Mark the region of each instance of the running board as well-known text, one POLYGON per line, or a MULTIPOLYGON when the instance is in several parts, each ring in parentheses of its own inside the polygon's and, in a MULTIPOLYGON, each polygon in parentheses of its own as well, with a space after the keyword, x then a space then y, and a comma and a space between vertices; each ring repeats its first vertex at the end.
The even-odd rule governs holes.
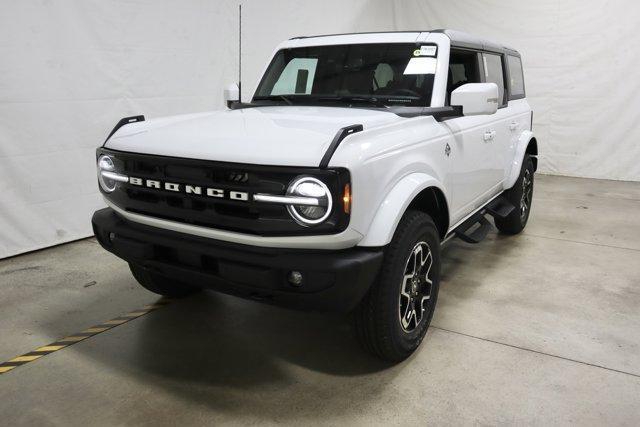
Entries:
POLYGON ((486 212, 494 217, 502 218, 506 218, 515 209, 514 205, 502 196, 495 199, 491 202, 485 207, 486 212))
POLYGON ((483 213, 478 213, 463 223, 453 231, 455 236, 468 243, 476 244, 483 240, 491 229, 492 227, 491 223, 486 218, 483 213), (468 231, 478 225, 472 232, 468 231))
POLYGON ((501 195, 490 202, 484 207, 453 230, 452 234, 465 242, 474 244, 478 243, 484 239, 492 228, 492 224, 487 219, 485 215, 488 214, 496 218, 504 218, 513 212, 516 207, 501 195))

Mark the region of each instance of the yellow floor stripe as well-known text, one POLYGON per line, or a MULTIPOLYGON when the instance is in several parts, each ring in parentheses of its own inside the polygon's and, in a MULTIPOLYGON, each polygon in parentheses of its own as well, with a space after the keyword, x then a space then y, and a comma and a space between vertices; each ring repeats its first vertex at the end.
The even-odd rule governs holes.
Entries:
POLYGON ((46 355, 72 345, 83 340, 91 337, 96 334, 113 328, 117 326, 128 322, 166 305, 171 301, 163 298, 162 303, 149 304, 142 309, 114 319, 105 322, 99 325, 112 325, 108 326, 92 327, 87 329, 82 332, 84 334, 93 334, 85 336, 72 335, 59 340, 51 344, 38 348, 33 352, 38 352, 45 353, 36 355, 30 354, 24 354, 4 363, 0 363, 0 374, 10 371, 17 367, 40 358, 46 355), (10 365, 14 363, 18 365, 10 365))
POLYGON ((152 310, 147 310, 143 311, 139 311, 130 313, 122 317, 138 317, 142 315, 147 314, 147 313, 152 310))
POLYGON ((85 333, 97 333, 105 331, 111 328, 109 327, 95 327, 93 328, 89 328, 83 331, 85 333))
POLYGON ((20 356, 13 359, 9 361, 9 363, 18 362, 25 362, 32 361, 39 358, 43 356, 44 355, 33 355, 31 356, 20 356))
POLYGON ((71 336, 69 337, 64 338, 60 340, 58 341, 60 342, 78 342, 87 338, 89 338, 89 336, 71 336))
POLYGON ((35 350, 36 352, 55 351, 56 351, 62 348, 66 347, 66 345, 51 345, 47 346, 44 346, 39 348, 35 350))
POLYGON ((131 320, 129 319, 122 319, 120 320, 111 320, 103 323, 101 324, 108 325, 119 325, 127 322, 131 320))

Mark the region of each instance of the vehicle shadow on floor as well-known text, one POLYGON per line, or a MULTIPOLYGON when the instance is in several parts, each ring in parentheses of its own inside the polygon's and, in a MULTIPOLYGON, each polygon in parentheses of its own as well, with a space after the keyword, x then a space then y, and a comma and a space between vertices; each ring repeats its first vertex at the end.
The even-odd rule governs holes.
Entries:
MULTIPOLYGON (((289 404, 304 408, 308 412, 326 413, 327 408, 338 408, 354 398, 354 387, 363 386, 368 391, 354 399, 364 402, 376 395, 401 371, 403 365, 393 366, 365 353, 358 345, 348 316, 337 314, 305 313, 243 300, 210 292, 205 292, 174 302, 158 310, 77 345, 76 350, 106 366, 108 372, 116 371, 128 378, 160 392, 174 395, 179 399, 206 406, 213 410, 259 417, 289 404), (371 374, 381 374, 386 380, 371 381, 371 374)), ((343 407, 340 412, 351 412, 351 407, 343 407)), ((280 413, 277 417, 286 418, 287 413, 280 413)))
MULTIPOLYGON (((326 414, 328 410, 343 413, 356 412, 369 401, 374 400, 406 369, 414 358, 395 366, 381 361, 363 351, 358 344, 349 316, 340 314, 308 313, 280 308, 209 292, 203 292, 171 304, 63 351, 76 351, 104 366, 107 372, 114 372, 159 393, 168 393, 179 399, 206 406, 215 411, 263 417, 279 408, 278 421, 297 414, 295 408, 305 408, 306 415, 326 414), (282 411, 283 405, 293 408, 290 413, 282 411)), ((463 284, 468 299, 482 284, 457 283, 456 270, 476 251, 488 250, 503 254, 509 246, 495 235, 485 248, 458 243, 450 244, 443 252, 444 294, 463 284)), ((437 309, 446 311, 451 299, 442 298, 437 309)), ((103 301, 87 301, 86 311, 103 301)), ((430 333, 422 346, 429 346, 430 333)), ((497 263, 500 257, 488 257, 497 263)))
POLYGON ((518 253, 520 247, 527 244, 522 236, 511 236, 500 234, 495 230, 490 232, 486 239, 477 244, 469 244, 457 239, 453 239, 445 244, 442 249, 442 262, 440 292, 436 313, 447 310, 447 307, 456 302, 473 299, 478 292, 484 292, 486 287, 491 287, 491 283, 487 281, 487 276, 501 266, 509 263, 511 257, 518 253))

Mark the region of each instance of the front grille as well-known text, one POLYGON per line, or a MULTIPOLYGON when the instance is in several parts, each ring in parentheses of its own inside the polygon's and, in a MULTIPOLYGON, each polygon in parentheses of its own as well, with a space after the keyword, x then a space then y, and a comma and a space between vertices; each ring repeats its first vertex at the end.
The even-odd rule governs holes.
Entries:
POLYGON ((223 190, 225 194, 232 192, 248 193, 248 200, 233 200, 227 197, 223 198, 208 197, 204 194, 190 194, 123 183, 112 193, 104 193, 107 198, 119 207, 130 212, 195 225, 264 236, 338 233, 346 228, 350 217, 340 209, 342 189, 349 180, 348 170, 342 168, 330 169, 267 166, 198 160, 131 153, 100 149, 97 155, 108 154, 113 158, 117 171, 130 177, 180 184, 200 187, 204 192, 207 187, 223 190), (298 224, 291 218, 284 205, 254 202, 252 196, 257 193, 284 195, 289 184, 294 178, 301 175, 311 175, 323 180, 331 190, 334 200, 334 211, 325 222, 313 227, 305 227, 298 224))

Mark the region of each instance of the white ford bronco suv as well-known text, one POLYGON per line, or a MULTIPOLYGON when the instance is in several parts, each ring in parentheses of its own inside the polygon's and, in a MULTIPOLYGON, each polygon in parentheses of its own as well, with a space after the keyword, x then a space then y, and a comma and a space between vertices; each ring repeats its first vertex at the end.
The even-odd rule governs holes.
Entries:
POLYGON ((411 355, 421 343, 433 315, 438 293, 442 243, 453 236, 472 243, 480 241, 491 227, 485 216, 493 216, 496 228, 505 234, 516 234, 524 228, 529 218, 538 150, 532 130, 532 111, 526 99, 520 54, 516 51, 457 31, 439 30, 420 32, 363 33, 292 38, 278 46, 259 83, 250 103, 240 103, 237 84, 225 90, 228 110, 145 120, 143 115, 122 119, 97 151, 98 183, 108 207, 94 213, 92 221, 95 234, 102 247, 128 262, 135 278, 146 288, 163 296, 178 297, 206 288, 256 300, 309 310, 354 311, 357 334, 366 349, 385 360, 400 361, 411 355))

